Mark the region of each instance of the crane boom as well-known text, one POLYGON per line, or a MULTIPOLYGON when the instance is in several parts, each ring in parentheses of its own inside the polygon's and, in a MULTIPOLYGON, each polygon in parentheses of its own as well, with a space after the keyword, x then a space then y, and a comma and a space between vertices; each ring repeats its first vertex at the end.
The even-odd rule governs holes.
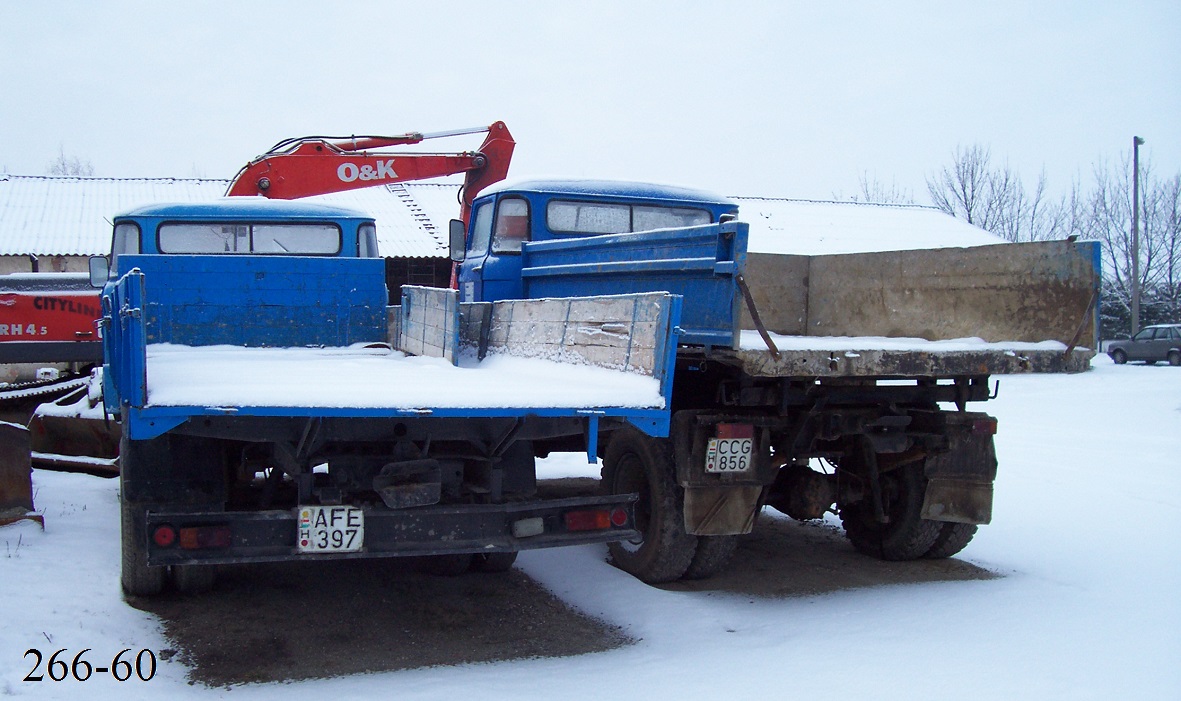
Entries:
POLYGON ((461 195, 461 218, 466 223, 469 218, 471 202, 482 189, 506 177, 515 143, 505 123, 498 121, 485 128, 465 129, 425 134, 414 132, 396 136, 304 137, 284 140, 242 168, 227 189, 226 196, 263 196, 276 199, 293 199, 386 184, 427 179, 461 173, 467 173, 461 195), (395 146, 416 144, 428 139, 449 137, 483 132, 488 133, 478 150, 455 153, 401 153, 378 150, 395 146))

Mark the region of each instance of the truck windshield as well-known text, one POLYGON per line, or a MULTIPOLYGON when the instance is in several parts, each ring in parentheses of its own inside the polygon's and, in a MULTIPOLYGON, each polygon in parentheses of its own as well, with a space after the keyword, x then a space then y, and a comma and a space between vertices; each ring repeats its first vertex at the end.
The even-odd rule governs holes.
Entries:
POLYGON ((167 223, 160 226, 158 232, 158 247, 161 253, 202 254, 234 253, 239 254, 311 255, 335 255, 341 250, 341 232, 339 226, 324 223, 306 224, 190 223, 167 223))
POLYGON ((700 209, 557 200, 552 200, 547 207, 547 225, 551 231, 596 234, 624 233, 664 228, 691 226, 712 223, 709 211, 700 209))

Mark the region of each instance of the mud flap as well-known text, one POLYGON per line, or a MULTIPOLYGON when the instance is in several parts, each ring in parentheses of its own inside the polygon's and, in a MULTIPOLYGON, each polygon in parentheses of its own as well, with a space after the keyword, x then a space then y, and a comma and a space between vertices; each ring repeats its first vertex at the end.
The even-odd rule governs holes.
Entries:
POLYGON ((728 485, 724 486, 689 486, 684 489, 684 517, 686 533, 699 536, 748 534, 752 531, 762 489, 761 485, 728 485))
POLYGON ((684 523, 687 534, 702 536, 738 535, 750 533, 761 505, 760 501, 764 487, 773 483, 779 469, 769 461, 769 431, 759 421, 747 416, 730 416, 687 410, 674 413, 671 432, 677 471, 677 481, 684 491, 684 523), (725 423, 754 425, 751 465, 747 470, 721 474, 706 471, 706 453, 709 439, 717 435, 718 425, 725 423))
POLYGON ((971 524, 988 524, 991 520, 994 481, 997 467, 993 439, 995 420, 985 414, 965 412, 948 416, 948 436, 950 451, 927 458, 924 471, 928 481, 921 515, 923 519, 971 524))
POLYGON ((936 479, 929 479, 923 506, 922 518, 930 520, 984 525, 990 523, 993 497, 993 486, 991 482, 976 482, 960 479, 936 479))

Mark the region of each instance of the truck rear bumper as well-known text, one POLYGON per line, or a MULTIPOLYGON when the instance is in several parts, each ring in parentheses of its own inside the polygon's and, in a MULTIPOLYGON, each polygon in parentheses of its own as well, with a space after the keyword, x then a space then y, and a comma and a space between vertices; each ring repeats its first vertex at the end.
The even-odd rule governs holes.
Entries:
POLYGON ((400 510, 364 507, 365 546, 357 552, 310 554, 297 551, 298 516, 295 509, 252 512, 214 512, 194 513, 150 511, 146 512, 147 564, 151 566, 186 564, 226 564, 287 561, 310 559, 344 559, 435 555, 457 553, 491 553, 626 540, 640 537, 634 526, 634 494, 495 504, 434 506, 400 510), (186 528, 217 537, 180 537, 163 547, 152 537, 160 528, 170 528, 183 536, 186 528))

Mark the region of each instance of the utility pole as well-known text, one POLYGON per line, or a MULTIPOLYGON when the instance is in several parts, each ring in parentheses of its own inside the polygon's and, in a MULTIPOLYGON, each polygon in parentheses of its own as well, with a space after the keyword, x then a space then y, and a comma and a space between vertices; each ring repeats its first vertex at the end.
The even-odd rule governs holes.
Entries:
POLYGON ((1139 330, 1140 322, 1140 297, 1141 293, 1139 263, 1139 171, 1139 148, 1144 142, 1143 138, 1134 135, 1133 142, 1133 172, 1132 223, 1132 287, 1131 334, 1135 335, 1139 330))

